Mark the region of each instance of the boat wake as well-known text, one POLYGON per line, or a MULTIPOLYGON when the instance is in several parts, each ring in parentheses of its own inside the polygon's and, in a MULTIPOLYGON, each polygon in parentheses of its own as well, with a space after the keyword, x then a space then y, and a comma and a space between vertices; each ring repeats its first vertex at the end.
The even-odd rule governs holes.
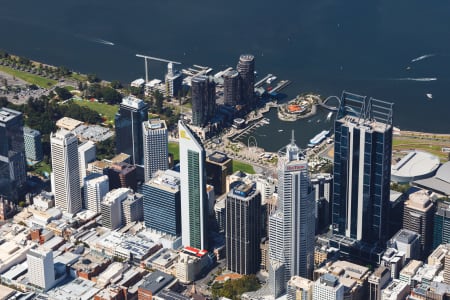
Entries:
POLYGON ((434 77, 427 78, 429 77, 421 78, 412 78, 406 77, 408 78, 395 78, 390 80, 408 81, 426 82, 436 81, 438 79, 434 77))
POLYGON ((95 39, 91 39, 91 41, 96 43, 112 46, 116 45, 114 43, 109 41, 97 38, 93 38, 95 39))
POLYGON ((436 56, 436 54, 426 54, 415 58, 411 60, 411 62, 415 62, 423 60, 429 58, 436 56))

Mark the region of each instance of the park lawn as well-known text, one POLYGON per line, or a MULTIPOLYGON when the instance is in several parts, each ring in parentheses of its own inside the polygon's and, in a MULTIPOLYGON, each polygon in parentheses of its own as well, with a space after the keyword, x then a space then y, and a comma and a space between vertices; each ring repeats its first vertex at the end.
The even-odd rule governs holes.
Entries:
POLYGON ((175 142, 169 142, 168 145, 168 149, 169 153, 173 154, 173 157, 174 161, 179 161, 179 143, 175 142))
POLYGON ((48 88, 56 84, 57 82, 56 80, 50 79, 45 78, 38 75, 32 74, 27 72, 16 70, 12 68, 5 66, 0 66, 0 71, 2 71, 16 77, 21 79, 31 84, 34 84, 43 88, 48 88))
POLYGON ((52 170, 50 165, 45 163, 46 162, 42 161, 33 166, 34 172, 35 173, 39 174, 43 174, 45 171, 49 176, 52 170))
POLYGON ((87 81, 87 76, 85 75, 80 74, 73 72, 72 72, 70 76, 71 77, 74 79, 78 81, 83 82, 87 81))
POLYGON ((397 137, 399 138, 394 137, 393 142, 393 150, 408 150, 413 149, 421 151, 425 151, 437 156, 440 158, 441 162, 445 162, 448 161, 448 153, 441 152, 443 147, 450 147, 450 142, 439 140, 422 139, 418 138, 402 137, 397 137))
POLYGON ((253 166, 249 164, 239 161, 233 160, 232 163, 232 172, 241 171, 250 174, 255 174, 255 172, 253 166))
POLYGON ((113 125, 114 123, 115 114, 118 112, 119 106, 117 105, 112 105, 105 103, 98 102, 85 100, 80 100, 82 101, 73 101, 73 103, 78 104, 78 105, 87 107, 97 112, 102 115, 102 116, 107 118, 107 122, 113 125))

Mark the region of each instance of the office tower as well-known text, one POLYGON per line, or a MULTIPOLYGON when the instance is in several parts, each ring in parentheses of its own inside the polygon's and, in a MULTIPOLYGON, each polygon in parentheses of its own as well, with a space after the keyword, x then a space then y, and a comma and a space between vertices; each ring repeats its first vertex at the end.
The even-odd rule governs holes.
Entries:
POLYGON ((422 255, 428 255, 431 250, 433 238, 433 218, 435 213, 434 204, 431 200, 429 195, 425 190, 421 190, 409 195, 409 199, 405 201, 404 205, 403 224, 403 228, 417 233, 421 236, 420 240, 422 255))
POLYGON ((142 122, 147 121, 148 119, 148 105, 142 100, 132 96, 129 96, 122 99, 119 110, 115 117, 116 141, 116 153, 125 153, 131 156, 131 163, 135 165, 143 165, 143 145, 142 122))
POLYGON ((143 131, 144 159, 144 163, 145 181, 150 180, 155 172, 159 170, 164 170, 168 169, 168 132, 166 124, 164 120, 155 119, 151 119, 142 123, 143 131))
POLYGON ((181 206, 182 242, 183 246, 190 246, 199 249, 207 249, 207 232, 208 202, 206 192, 205 151, 198 137, 192 132, 190 128, 181 121, 178 122, 179 132, 180 174, 181 206))
POLYGON ((381 290, 385 288, 385 287, 389 282, 391 278, 390 274, 390 270, 387 267, 383 266, 379 266, 370 276, 368 280, 369 286, 369 300, 381 300, 381 290))
POLYGON ((287 300, 312 300, 312 298, 314 282, 305 278, 303 278, 299 276, 294 276, 288 281, 287 288, 287 300))
POLYGON ((333 275, 327 273, 322 275, 318 280, 314 282, 313 295, 313 300, 344 300, 344 286, 340 283, 338 278, 333 275))
POLYGON ((215 111, 215 84, 214 80, 207 76, 203 75, 197 75, 192 78, 191 85, 192 111, 192 125, 200 127, 205 127, 214 115, 215 111))
POLYGON ((240 91, 240 78, 239 73, 235 70, 230 70, 223 75, 224 83, 223 82, 224 94, 224 103, 227 105, 234 106, 238 104, 240 104, 240 96, 241 98, 240 91))
MULTIPOLYGON (((281 287, 280 294, 285 289, 288 281, 292 276, 299 276, 311 279, 314 265, 315 220, 314 190, 309 179, 307 162, 304 157, 302 152, 295 143, 294 134, 292 131, 292 142, 279 152, 278 168, 278 203, 276 211, 269 218, 269 255, 270 265, 274 265, 278 266, 282 263, 284 270, 284 275, 280 274, 277 278, 283 281, 275 283, 277 287, 281 287)), ((269 268, 269 273, 276 270, 273 268, 269 268)), ((273 292, 279 288, 271 288, 273 292)))
POLYGON ((72 214, 79 212, 82 208, 82 202, 80 184, 80 179, 78 153, 78 140, 74 134, 64 129, 62 129, 54 133, 52 133, 50 138, 51 146, 52 165, 53 192, 55 196, 55 206, 61 208, 62 210, 72 214))
POLYGON ((39 249, 30 249, 27 255, 28 273, 28 279, 31 284, 36 286, 40 288, 45 292, 52 288, 55 282, 55 276, 53 254, 52 250, 46 250, 38 248, 39 249))
POLYGON ((80 180, 81 186, 82 186, 84 182, 84 178, 86 177, 86 171, 88 164, 88 163, 92 162, 96 160, 96 148, 95 144, 91 141, 86 141, 78 146, 79 167, 80 173, 80 180))
POLYGON ((450 243, 450 202, 437 201, 437 207, 436 212, 434 216, 433 237, 433 248, 437 248, 441 244, 445 244, 450 243))
POLYGON ((158 171, 156 176, 142 186, 142 193, 144 197, 144 219, 146 227, 160 232, 174 236, 181 236, 181 217, 180 182, 180 173, 170 170, 165 171, 158 171))
POLYGON ((228 193, 226 201, 226 228, 225 232, 227 269, 240 274, 255 274, 259 270, 260 260, 261 222, 261 195, 256 189, 256 183, 251 183, 247 184, 242 182, 241 184, 237 185, 228 193))
POLYGON ((173 63, 168 63, 168 71, 165 78, 166 90, 166 96, 169 97, 179 97, 181 92, 182 92, 182 84, 183 80, 182 73, 177 70, 173 68, 173 63))
MULTIPOLYGON (((403 254, 406 261, 408 261, 411 259, 420 259, 421 252, 421 238, 420 234, 410 230, 406 229, 400 229, 387 243, 387 249, 392 248, 403 254)), ((386 251, 383 257, 388 254, 389 251, 386 251)))
POLYGON ((114 230, 122 226, 122 202, 127 199, 129 193, 133 191, 127 188, 119 188, 113 190, 109 192, 105 195, 101 204, 102 226, 112 230, 114 230))
POLYGON ((109 192, 109 181, 108 176, 95 173, 93 173, 84 178, 84 203, 83 207, 94 212, 99 213, 101 212, 101 205, 100 205, 102 201, 104 196, 109 192))
POLYGON ((17 198, 19 188, 25 184, 26 180, 26 171, 25 152, 23 126, 23 118, 22 113, 14 110, 4 107, 0 109, 0 194, 2 194, 10 199, 17 198))
POLYGON ((389 238, 388 233, 390 182, 392 142, 392 120, 393 104, 379 100, 349 93, 343 92, 336 118, 335 125, 334 166, 333 200, 332 207, 332 221, 335 232, 348 237, 370 243, 375 242, 382 244, 389 238))
POLYGON ((133 193, 130 189, 130 192, 127 197, 122 203, 122 223, 124 226, 138 221, 142 221, 143 217, 143 195, 137 193, 133 193))
POLYGON ((246 105, 250 107, 254 106, 255 102, 254 90, 255 78, 255 59, 253 55, 245 54, 240 56, 239 61, 237 66, 237 70, 240 76, 241 80, 241 104, 246 105))
POLYGON ((23 129, 24 135, 25 151, 26 159, 33 161, 41 161, 43 158, 43 154, 41 137, 41 133, 37 130, 32 129, 28 127, 24 127, 23 129))
POLYGON ((315 190, 316 216, 316 234, 328 228, 331 222, 331 208, 333 177, 331 174, 325 173, 321 173, 312 175, 311 182, 315 190))
POLYGON ((232 160, 226 154, 216 151, 210 155, 206 159, 206 165, 207 183, 213 186, 215 194, 219 196, 226 192, 226 177, 232 174, 232 160))
POLYGON ((130 188, 136 191, 137 187, 137 171, 135 166, 129 164, 124 162, 114 163, 107 169, 107 173, 110 183, 110 189, 123 188, 130 188))

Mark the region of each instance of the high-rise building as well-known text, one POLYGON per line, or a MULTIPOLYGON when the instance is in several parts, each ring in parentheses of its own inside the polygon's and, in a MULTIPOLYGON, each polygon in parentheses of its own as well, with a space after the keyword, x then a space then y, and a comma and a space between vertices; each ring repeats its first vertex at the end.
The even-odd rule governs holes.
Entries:
POLYGON ((146 181, 150 180, 155 172, 159 170, 164 170, 168 169, 168 132, 166 124, 164 120, 155 119, 151 119, 142 123, 143 131, 144 159, 144 165, 145 179, 146 181))
POLYGON ((168 71, 165 78, 166 90, 166 96, 169 97, 176 97, 180 96, 180 92, 182 91, 182 84, 183 80, 182 73, 177 70, 173 68, 173 63, 168 63, 168 71))
POLYGON ((240 78, 239 73, 235 70, 230 70, 223 75, 224 83, 223 82, 224 94, 224 103, 227 105, 234 106, 238 104, 240 104, 240 96, 241 98, 240 90, 241 92, 240 85, 240 78))
POLYGON ((409 199, 405 201, 404 205, 403 224, 403 228, 415 232, 421 236, 420 241, 422 255, 428 255, 431 250, 433 238, 433 220, 435 212, 434 205, 430 198, 430 196, 425 190, 421 190, 409 195, 409 199))
POLYGON ((84 182, 84 178, 86 177, 86 171, 88 164, 88 163, 92 162, 96 160, 96 148, 95 144, 91 141, 86 141, 78 146, 79 169, 80 171, 80 180, 81 186, 82 186, 84 182))
POLYGON ((385 288, 385 287, 389 282, 391 278, 389 269, 387 267, 383 266, 379 266, 369 277, 368 281, 369 285, 369 300, 381 300, 381 290, 385 288))
POLYGON ((102 226, 112 230, 114 230, 122 226, 122 202, 127 199, 129 193, 133 193, 130 189, 126 188, 118 188, 120 189, 115 189, 109 192, 105 195, 101 204, 102 226))
POLYGON ((441 202, 437 202, 437 207, 436 212, 434 216, 433 237, 433 248, 437 248, 441 244, 445 244, 450 243, 450 202, 445 202, 439 201, 441 202))
POLYGON ((53 250, 35 249, 30 249, 27 255, 28 273, 28 279, 30 283, 40 288, 44 291, 47 291, 52 288, 55 282, 55 276, 53 254, 53 250))
POLYGON ((14 110, 4 107, 0 109, 0 189, 0 193, 6 196, 10 199, 14 199, 18 194, 18 188, 22 186, 26 181, 26 170, 25 151, 23 127, 23 118, 22 113, 14 110))
POLYGON ((134 166, 125 162, 118 163, 114 163, 107 168, 107 173, 110 183, 110 189, 120 188, 121 187, 126 188, 130 188, 136 191, 137 187, 137 174, 136 166, 134 166))
POLYGON ((143 144, 142 123, 148 120, 148 105, 142 100, 132 96, 129 96, 122 99, 119 110, 115 117, 116 141, 116 153, 125 153, 131 156, 131 163, 135 165, 143 165, 143 144))
POLYGON ((327 273, 322 275, 318 280, 314 282, 313 295, 313 300, 344 300, 344 284, 340 283, 338 278, 331 274, 327 273))
POLYGON ((239 61, 237 65, 237 70, 240 76, 241 80, 241 104, 246 105, 252 107, 255 103, 254 87, 255 81, 255 57, 250 54, 244 54, 240 56, 239 61))
POLYGON ((316 215, 316 234, 328 228, 331 222, 331 203, 332 197, 333 175, 326 173, 321 173, 312 175, 311 182, 314 187, 315 191, 316 215))
POLYGON ((314 282, 305 278, 303 278, 299 276, 294 276, 288 281, 287 288, 287 300, 312 300, 312 298, 314 282))
POLYGON ((256 183, 247 184, 242 182, 241 184, 237 185, 228 193, 226 201, 226 227, 225 232, 227 269, 240 274, 255 274, 259 270, 260 262, 261 223, 261 195, 256 189, 256 183))
POLYGON ((181 236, 181 217, 180 182, 180 173, 170 170, 156 172, 156 176, 142 186, 142 193, 144 197, 144 219, 146 227, 160 232, 174 236, 181 236))
POLYGON ((391 159, 392 145, 392 122, 393 104, 383 101, 354 94, 343 92, 335 121, 334 172, 332 211, 332 221, 335 232, 350 238, 370 243, 379 242, 383 244, 389 238, 387 225, 389 220, 391 159))
POLYGON ((109 192, 109 181, 108 176, 95 173, 93 173, 84 178, 84 202, 83 207, 94 212, 99 213, 101 212, 101 205, 100 205, 102 201, 104 196, 109 192))
MULTIPOLYGON (((302 152, 295 143, 294 136, 293 132, 291 143, 279 152, 278 169, 278 203, 276 211, 269 218, 269 263, 278 265, 280 263, 284 265, 284 276, 277 277, 282 281, 275 284, 285 288, 288 281, 292 276, 300 276, 306 278, 312 278, 314 263, 315 219, 315 212, 314 191, 308 175, 308 165, 302 152)), ((269 272, 273 269, 269 268, 269 272)))
POLYGON ((82 200, 81 195, 79 166, 78 153, 78 140, 74 134, 64 129, 62 129, 53 134, 52 132, 50 139, 51 145, 52 167, 52 179, 54 188, 53 192, 55 196, 55 206, 61 208, 62 210, 73 214, 79 212, 82 208, 82 200))
POLYGON ((216 195, 221 195, 226 192, 226 177, 232 174, 232 160, 226 154, 216 151, 210 155, 206 159, 206 165, 207 183, 214 187, 214 191, 216 195))
POLYGON ((25 150, 25 154, 27 159, 33 161, 41 161, 43 158, 43 152, 42 147, 41 134, 38 130, 32 129, 28 127, 23 127, 24 136, 25 150))
POLYGON ((178 124, 179 130, 180 173, 181 207, 182 237, 182 244, 200 249, 207 249, 207 230, 208 202, 206 190, 205 152, 205 150, 199 139, 191 129, 180 120, 178 124))
POLYGON ((138 193, 132 193, 130 189, 130 192, 127 197, 122 203, 122 223, 124 226, 138 221, 142 221, 143 217, 143 195, 138 193))
POLYGON ((191 83, 192 110, 192 125, 200 127, 205 127, 214 115, 215 111, 215 84, 214 80, 207 76, 203 75, 193 76, 191 83))

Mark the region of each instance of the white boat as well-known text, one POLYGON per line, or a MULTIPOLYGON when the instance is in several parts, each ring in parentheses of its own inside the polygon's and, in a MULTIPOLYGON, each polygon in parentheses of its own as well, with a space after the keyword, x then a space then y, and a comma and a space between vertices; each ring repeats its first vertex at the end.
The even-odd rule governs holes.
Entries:
POLYGON ((278 132, 283 132, 283 129, 279 129, 278 132))
POLYGON ((329 121, 331 119, 333 112, 329 112, 329 114, 328 114, 326 119, 329 121))
POLYGON ((428 93, 426 94, 427 98, 431 100, 433 96, 432 95, 431 93, 428 93))

